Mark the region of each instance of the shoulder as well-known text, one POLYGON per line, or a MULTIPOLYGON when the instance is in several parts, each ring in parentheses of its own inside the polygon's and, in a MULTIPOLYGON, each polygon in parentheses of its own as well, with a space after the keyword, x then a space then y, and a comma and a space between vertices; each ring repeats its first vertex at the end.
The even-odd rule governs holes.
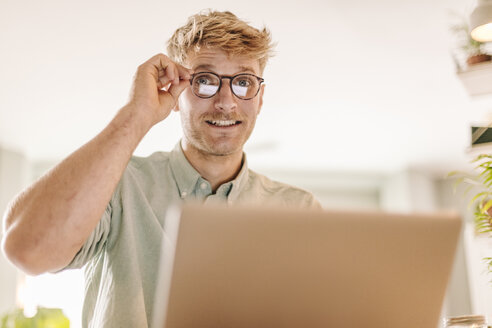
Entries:
POLYGON ((128 167, 129 169, 138 170, 144 170, 152 168, 157 166, 161 166, 169 163, 170 152, 155 152, 149 156, 145 157, 136 156, 132 156, 129 162, 128 167))
POLYGON ((137 178, 148 176, 153 176, 164 173, 169 166, 170 152, 156 152, 146 157, 132 156, 123 175, 123 178, 128 178, 132 177, 137 178))
POLYGON ((264 200, 273 201, 285 205, 303 207, 321 208, 320 204, 311 192, 295 186, 285 183, 273 180, 264 175, 251 170, 249 170, 249 174, 248 189, 266 198, 264 200))
POLYGON ((124 190, 129 191, 135 190, 135 188, 145 190, 153 187, 156 183, 156 181, 167 181, 170 175, 169 170, 169 153, 165 152, 156 152, 151 155, 146 157, 132 156, 117 186, 115 196, 124 190))
POLYGON ((284 192, 291 193, 299 193, 303 194, 308 192, 302 189, 279 181, 273 180, 262 174, 256 172, 252 170, 249 170, 249 177, 250 183, 255 185, 260 186, 265 190, 272 193, 284 192))

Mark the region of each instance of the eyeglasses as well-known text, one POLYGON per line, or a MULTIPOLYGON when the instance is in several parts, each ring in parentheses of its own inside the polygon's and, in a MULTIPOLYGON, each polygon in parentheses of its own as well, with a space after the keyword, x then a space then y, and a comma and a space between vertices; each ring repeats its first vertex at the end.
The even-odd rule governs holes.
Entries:
POLYGON ((191 75, 190 83, 193 94, 201 98, 210 98, 219 92, 222 86, 222 79, 229 79, 231 91, 237 97, 244 100, 248 100, 254 98, 259 92, 261 83, 265 80, 253 74, 243 73, 232 76, 222 76, 212 72, 200 72, 191 75))

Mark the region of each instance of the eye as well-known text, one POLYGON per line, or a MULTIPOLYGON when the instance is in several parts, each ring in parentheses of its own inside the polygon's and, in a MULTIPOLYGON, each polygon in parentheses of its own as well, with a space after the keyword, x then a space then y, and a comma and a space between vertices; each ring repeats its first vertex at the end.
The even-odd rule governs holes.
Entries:
POLYGON ((199 86, 218 85, 220 84, 220 81, 218 77, 210 73, 206 72, 202 73, 200 73, 194 77, 193 82, 194 85, 199 86))
POLYGON ((238 76, 234 79, 233 84, 240 87, 249 87, 254 85, 255 81, 249 76, 238 76))
POLYGON ((245 79, 242 79, 238 81, 238 85, 241 86, 246 87, 250 85, 251 84, 249 80, 245 79))
POLYGON ((210 84, 210 80, 205 77, 201 76, 196 78, 196 83, 200 84, 204 84, 205 85, 210 84))

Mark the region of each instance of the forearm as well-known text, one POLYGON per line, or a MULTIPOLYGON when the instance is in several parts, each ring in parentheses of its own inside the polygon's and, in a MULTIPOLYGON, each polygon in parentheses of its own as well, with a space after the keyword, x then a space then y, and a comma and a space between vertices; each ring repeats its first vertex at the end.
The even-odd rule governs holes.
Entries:
POLYGON ((3 244, 5 252, 12 262, 28 273, 35 274, 59 269, 67 265, 86 240, 101 218, 116 186, 121 177, 134 150, 151 125, 129 105, 121 109, 108 126, 93 139, 72 154, 21 194, 13 201, 4 218, 4 239, 3 244))

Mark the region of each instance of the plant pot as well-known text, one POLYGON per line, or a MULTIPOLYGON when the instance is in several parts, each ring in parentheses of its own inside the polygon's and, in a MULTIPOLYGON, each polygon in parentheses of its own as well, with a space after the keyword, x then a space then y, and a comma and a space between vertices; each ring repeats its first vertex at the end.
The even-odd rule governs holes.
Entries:
POLYGON ((491 61, 492 57, 490 55, 484 54, 479 54, 475 55, 468 57, 467 62, 468 65, 473 65, 484 62, 489 61, 491 61))

